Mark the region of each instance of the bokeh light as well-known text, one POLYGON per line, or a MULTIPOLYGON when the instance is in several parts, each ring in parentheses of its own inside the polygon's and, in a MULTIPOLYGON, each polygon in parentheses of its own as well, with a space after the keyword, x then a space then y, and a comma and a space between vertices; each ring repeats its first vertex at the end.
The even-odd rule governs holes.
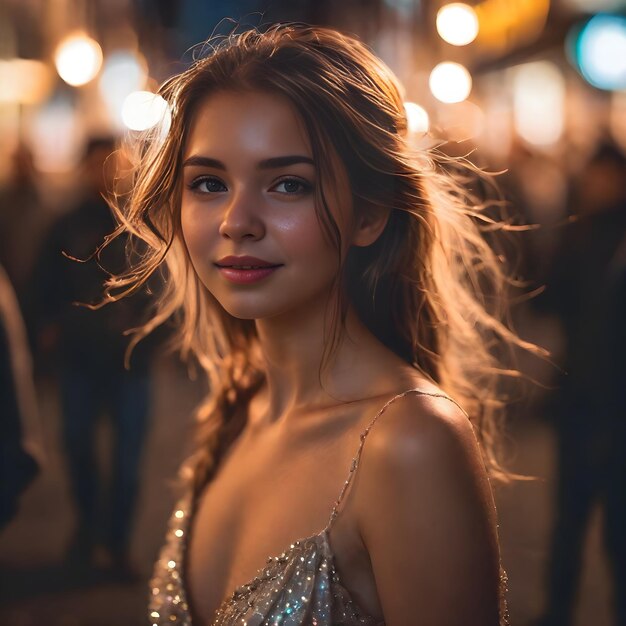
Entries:
POLYGON ((134 91, 125 98, 122 108, 122 119, 127 128, 137 131, 144 131, 154 127, 160 124, 165 133, 169 127, 170 121, 170 113, 169 106, 165 100, 159 95, 148 91, 134 91))
POLYGON ((437 14, 436 23, 437 30, 441 38, 448 43, 457 46, 464 46, 474 41, 478 34, 479 28, 479 24, 477 15, 474 9, 469 5, 462 3, 451 3, 440 8, 437 14))
POLYGON ((575 47, 576 61, 581 74, 589 83, 598 88, 608 90, 620 90, 626 88, 626 17, 614 15, 597 15, 590 19, 580 32, 575 47))
POLYGON ((29 143, 32 148, 35 165, 39 171, 47 173, 63 173, 71 171, 78 166, 84 145, 85 133, 85 126, 82 119, 76 115, 76 110, 73 102, 65 97, 57 95, 37 110, 28 129, 29 143))
POLYGON ((55 52, 55 64, 59 75, 67 84, 74 86, 81 86, 92 80, 97 74, 102 64, 102 51, 98 42, 83 33, 78 31, 70 34, 61 41, 55 52))
POLYGON ((408 128, 408 132, 412 134, 423 134, 428 132, 429 128, 429 117, 427 111, 419 105, 413 102, 405 102, 404 107, 407 118, 408 128))
POLYGON ((514 122, 517 133, 528 143, 539 146, 548 146, 557 142, 562 135, 564 123, 565 81, 561 72, 555 64, 547 61, 541 61, 522 65, 515 69, 513 85, 514 113, 514 122))
POLYGON ((429 78, 429 84, 432 94, 440 101, 446 103, 454 103, 463 101, 469 96, 472 86, 472 79, 470 73, 463 65, 452 62, 442 62, 435 67, 432 71, 429 78))
POLYGON ((51 73, 47 65, 41 61, 30 59, 15 58, 15 59, 0 60, 0 103, 10 103, 30 105, 39 103, 47 97, 52 87, 52 78, 51 73))
POLYGON ((129 50, 121 50, 113 53, 106 58, 100 77, 98 86, 101 96, 107 107, 110 116, 119 128, 123 126, 122 110, 125 100, 130 93, 141 89, 145 86, 147 75, 147 69, 145 61, 141 56, 129 50))
POLYGON ((502 54, 507 51, 512 50, 525 43, 530 43, 539 37, 546 24, 552 3, 548 0, 482 0, 474 5, 480 26, 478 40, 483 51, 489 49, 496 54, 502 54))

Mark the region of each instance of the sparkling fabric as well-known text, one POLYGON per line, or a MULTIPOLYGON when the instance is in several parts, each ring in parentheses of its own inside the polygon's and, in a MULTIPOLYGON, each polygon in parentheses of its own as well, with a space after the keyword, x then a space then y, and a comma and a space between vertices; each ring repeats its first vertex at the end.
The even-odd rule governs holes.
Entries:
MULTIPOLYGON (((449 398, 443 394, 433 394, 414 389, 395 396, 383 406, 360 436, 360 445, 351 463, 348 476, 335 503, 327 525, 319 534, 295 541, 279 556, 269 557, 266 564, 251 581, 239 587, 223 602, 210 626, 383 626, 383 622, 377 622, 360 609, 341 582, 334 563, 334 557, 329 542, 328 534, 344 495, 358 466, 365 440, 373 424, 392 402, 412 392, 421 394, 449 398)), ((190 489, 177 504, 170 520, 165 543, 157 561, 151 583, 151 597, 149 605, 149 619, 152 626, 192 626, 183 574, 188 532, 194 509, 193 497, 190 489)), ((507 580, 505 571, 501 569, 501 626, 509 626, 506 603, 507 580)))

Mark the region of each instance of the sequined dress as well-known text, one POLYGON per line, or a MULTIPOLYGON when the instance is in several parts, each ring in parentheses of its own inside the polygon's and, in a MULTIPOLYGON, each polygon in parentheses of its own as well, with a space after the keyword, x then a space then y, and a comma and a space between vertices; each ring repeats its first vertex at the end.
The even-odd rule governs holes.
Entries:
MULTIPOLYGON (((327 526, 319 533, 293 542, 282 554, 268 558, 266 564, 251 581, 238 587, 220 606, 210 626, 384 626, 384 622, 377 622, 358 606, 342 583, 336 569, 328 535, 347 489, 358 467, 365 440, 374 423, 394 401, 410 393, 450 399, 447 395, 412 389, 395 396, 381 408, 360 436, 360 444, 350 466, 348 476, 334 505, 327 526)), ((159 555, 150 584, 149 623, 155 626, 193 626, 187 599, 184 562, 189 529, 194 512, 194 499, 190 489, 178 502, 170 520, 165 544, 159 555)), ((506 573, 501 568, 501 626, 508 626, 508 614, 506 606, 506 573)))

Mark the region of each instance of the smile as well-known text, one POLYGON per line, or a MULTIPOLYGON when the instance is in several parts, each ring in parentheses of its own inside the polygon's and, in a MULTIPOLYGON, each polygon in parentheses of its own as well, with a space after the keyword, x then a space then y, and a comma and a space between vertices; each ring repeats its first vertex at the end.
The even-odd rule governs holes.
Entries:
POLYGON ((278 265, 272 266, 262 265, 264 266, 241 265, 218 265, 218 267, 223 268, 231 268, 240 270, 261 269, 273 268, 278 267, 278 265))
POLYGON ((216 264, 216 266, 223 277, 230 282, 238 284, 251 284, 262 280, 268 277, 281 267, 281 265, 265 266, 235 265, 220 265, 216 264))

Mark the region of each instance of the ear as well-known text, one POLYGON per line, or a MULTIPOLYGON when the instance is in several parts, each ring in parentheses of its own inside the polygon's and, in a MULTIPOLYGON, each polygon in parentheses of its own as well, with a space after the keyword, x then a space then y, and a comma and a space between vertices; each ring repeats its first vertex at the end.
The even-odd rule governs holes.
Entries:
POLYGON ((388 221, 391 209, 378 206, 375 207, 370 205, 363 208, 359 211, 357 216, 351 244, 360 247, 365 247, 374 243, 382 233, 388 221))

